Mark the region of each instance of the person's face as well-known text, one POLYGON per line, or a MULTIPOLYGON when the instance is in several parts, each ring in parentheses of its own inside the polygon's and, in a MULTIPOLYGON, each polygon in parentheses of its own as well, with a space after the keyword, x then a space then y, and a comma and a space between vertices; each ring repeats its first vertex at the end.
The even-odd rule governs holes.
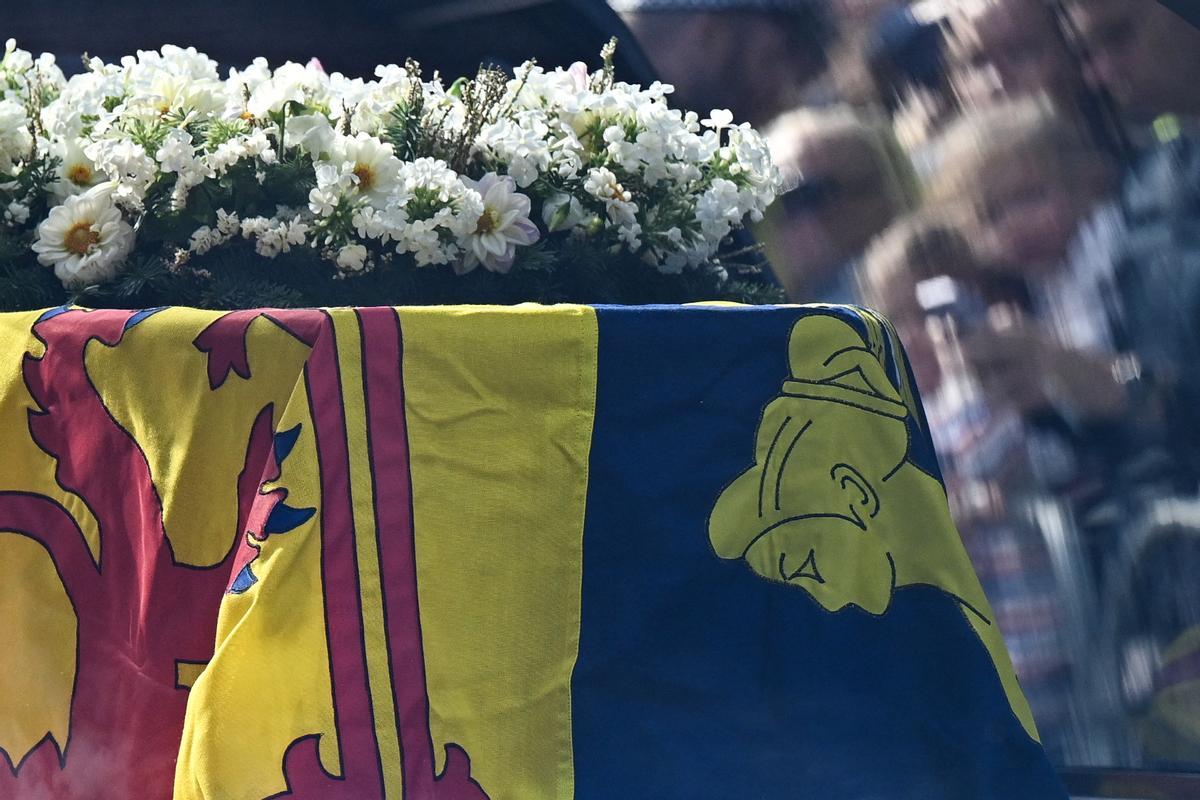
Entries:
POLYGON ((968 104, 982 105, 1003 96, 1020 96, 1046 92, 1058 98, 1068 98, 1077 86, 1077 72, 1063 43, 1057 34, 1053 18, 1039 2, 992 3, 964 22, 953 61, 953 73, 956 87, 968 104))
POLYGON ((1200 84, 1195 79, 1200 66, 1200 32, 1178 16, 1158 3, 1146 0, 1078 0, 1069 4, 1070 16, 1088 52, 1088 63, 1084 75, 1093 86, 1105 89, 1130 113, 1138 116, 1153 117, 1163 113, 1200 113, 1200 84))
POLYGON ((980 177, 981 195, 978 205, 982 249, 996 259, 998 265, 1028 276, 1054 268, 1061 261, 1076 230, 1085 203, 1059 175, 1047 172, 1045 162, 1039 165, 1037 161, 1012 158, 1002 165, 996 165, 980 177))
POLYGON ((868 241, 888 225, 898 212, 897 188, 881 162, 883 157, 876 148, 859 136, 815 137, 803 147, 796 164, 807 187, 820 187, 820 191, 801 204, 794 203, 785 194, 780 203, 787 215, 782 227, 786 251, 802 260, 800 268, 808 269, 835 266, 858 253, 868 241))

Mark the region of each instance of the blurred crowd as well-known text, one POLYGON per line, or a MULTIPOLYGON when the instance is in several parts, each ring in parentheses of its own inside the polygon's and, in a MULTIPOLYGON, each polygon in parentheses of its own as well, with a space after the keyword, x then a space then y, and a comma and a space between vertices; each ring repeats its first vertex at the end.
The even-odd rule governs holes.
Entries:
POLYGON ((1200 29, 1155 0, 612 0, 662 78, 676 86, 678 103, 698 109, 725 108, 765 129, 785 179, 785 192, 756 233, 765 246, 776 277, 794 302, 861 303, 885 311, 905 343, 925 404, 957 522, 996 612, 1050 754, 1062 764, 1200 769, 1200 371, 1200 160, 1200 29))

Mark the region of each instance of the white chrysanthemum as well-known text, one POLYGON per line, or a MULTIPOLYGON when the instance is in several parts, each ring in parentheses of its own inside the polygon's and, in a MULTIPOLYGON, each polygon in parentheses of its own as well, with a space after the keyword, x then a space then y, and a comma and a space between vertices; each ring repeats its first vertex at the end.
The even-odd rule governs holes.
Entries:
POLYGON ((505 273, 510 270, 515 259, 517 246, 530 246, 539 239, 538 229, 529 219, 531 204, 529 197, 515 191, 515 182, 511 177, 489 173, 477 181, 463 177, 462 182, 481 196, 483 209, 477 220, 474 230, 465 238, 463 259, 456 271, 461 274, 470 271, 480 264, 491 271, 505 273))
POLYGON ((340 165, 351 174, 358 195, 365 196, 375 206, 384 206, 392 192, 398 187, 401 162, 393 154, 392 146, 365 134, 358 134, 354 136, 337 136, 329 147, 330 151, 329 161, 335 165, 340 165))
POLYGON ((135 234, 113 201, 114 184, 109 182, 97 185, 83 194, 68 198, 63 204, 52 209, 47 218, 38 227, 36 240, 32 246, 41 264, 53 267, 56 275, 67 288, 78 288, 87 285, 102 283, 113 278, 134 246, 135 234))

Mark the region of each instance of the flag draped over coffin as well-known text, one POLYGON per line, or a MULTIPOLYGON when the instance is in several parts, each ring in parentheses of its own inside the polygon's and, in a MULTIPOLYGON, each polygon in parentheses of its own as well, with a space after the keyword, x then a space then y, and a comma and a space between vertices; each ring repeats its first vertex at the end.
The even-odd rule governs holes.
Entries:
POLYGON ((0 316, 0 798, 144 798, 791 798, 921 800, 1062 798, 987 603, 951 522, 912 378, 889 326, 869 312, 845 308, 614 308, 521 306, 240 312, 58 310, 0 316))

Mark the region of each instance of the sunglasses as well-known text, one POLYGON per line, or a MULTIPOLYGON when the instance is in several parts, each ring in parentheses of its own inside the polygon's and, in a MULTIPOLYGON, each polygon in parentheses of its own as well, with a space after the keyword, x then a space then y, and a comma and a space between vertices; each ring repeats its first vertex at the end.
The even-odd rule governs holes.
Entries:
POLYGON ((787 190, 777 198, 777 202, 788 215, 810 213, 818 210, 837 199, 842 192, 842 184, 835 179, 818 177, 802 180, 795 186, 787 190))

